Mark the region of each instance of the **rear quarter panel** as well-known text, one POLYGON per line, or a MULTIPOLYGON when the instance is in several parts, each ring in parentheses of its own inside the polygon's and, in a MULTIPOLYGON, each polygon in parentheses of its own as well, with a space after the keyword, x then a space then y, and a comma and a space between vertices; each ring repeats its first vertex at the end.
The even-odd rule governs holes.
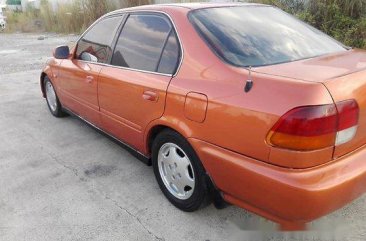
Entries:
MULTIPOLYGON (((355 99, 360 107, 358 129, 355 137, 349 142, 345 144, 335 147, 334 158, 338 158, 348 153, 357 149, 366 144, 366 70, 364 70, 344 76, 326 81, 325 85, 330 91, 335 102, 338 102, 350 99, 355 99)), ((363 64, 366 64, 364 61, 363 64)))
POLYGON ((286 150, 277 150, 266 143, 266 136, 274 124, 278 121, 279 117, 295 107, 307 105, 316 105, 334 103, 328 91, 322 84, 277 77, 253 72, 252 77, 255 86, 249 93, 245 93, 244 88, 249 75, 248 70, 227 65, 216 56, 202 40, 188 20, 186 10, 179 11, 175 10, 173 19, 177 27, 184 52, 184 59, 177 76, 173 78, 169 86, 164 116, 150 125, 165 124, 177 130, 187 138, 199 139, 250 157, 282 166, 301 168, 317 165, 330 160, 332 156, 333 148, 302 154, 286 150), (185 97, 190 92, 201 93, 207 96, 208 102, 206 118, 202 123, 190 120, 184 115, 185 97))

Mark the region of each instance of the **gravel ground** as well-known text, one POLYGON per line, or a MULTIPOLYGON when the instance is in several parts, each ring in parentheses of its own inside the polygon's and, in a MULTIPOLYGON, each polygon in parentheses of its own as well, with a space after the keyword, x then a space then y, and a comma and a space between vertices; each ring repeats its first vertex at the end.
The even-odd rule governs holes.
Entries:
POLYGON ((40 35, 30 34, 0 34, 0 197, 0 240, 167 240, 249 240, 366 240, 366 197, 361 198, 344 208, 314 223, 312 227, 317 231, 302 233, 284 233, 272 231, 273 224, 247 211, 231 206, 223 210, 218 210, 211 206, 193 213, 184 213, 173 207, 165 198, 160 191, 153 175, 152 169, 136 159, 128 152, 78 119, 73 117, 58 119, 51 116, 41 95, 38 81, 41 69, 55 46, 75 41, 77 37, 46 34, 44 40, 37 40, 40 35))

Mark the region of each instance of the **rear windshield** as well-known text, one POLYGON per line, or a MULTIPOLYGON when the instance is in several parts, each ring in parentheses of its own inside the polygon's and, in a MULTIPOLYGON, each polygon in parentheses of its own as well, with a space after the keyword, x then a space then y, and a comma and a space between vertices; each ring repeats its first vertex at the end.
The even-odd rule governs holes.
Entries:
POLYGON ((308 25, 286 13, 276 8, 268 6, 241 6, 239 7, 224 7, 201 9, 195 10, 190 13, 189 18, 197 30, 215 52, 226 61, 233 65, 246 67, 251 66, 260 66, 276 64, 294 61, 347 50, 345 46, 318 30, 308 25))

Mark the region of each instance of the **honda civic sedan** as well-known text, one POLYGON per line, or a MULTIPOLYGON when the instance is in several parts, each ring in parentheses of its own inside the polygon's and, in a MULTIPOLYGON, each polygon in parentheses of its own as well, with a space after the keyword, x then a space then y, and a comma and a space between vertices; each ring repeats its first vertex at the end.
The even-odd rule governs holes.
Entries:
POLYGON ((50 111, 56 117, 73 114, 132 149, 145 161, 152 164, 155 175, 162 192, 171 203, 183 211, 194 211, 213 200, 219 205, 221 199, 279 223, 284 227, 298 227, 340 208, 366 192, 366 52, 348 47, 275 7, 256 4, 206 4, 194 3, 145 6, 114 11, 100 18, 81 36, 74 48, 60 46, 54 50, 54 58, 49 60, 41 75, 40 83, 50 111))

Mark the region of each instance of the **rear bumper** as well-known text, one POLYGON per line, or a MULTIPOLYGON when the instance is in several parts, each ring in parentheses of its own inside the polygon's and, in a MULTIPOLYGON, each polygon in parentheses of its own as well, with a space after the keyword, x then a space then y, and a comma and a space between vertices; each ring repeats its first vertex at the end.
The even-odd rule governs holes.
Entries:
POLYGON ((300 170, 283 168, 264 163, 196 139, 189 139, 191 143, 217 187, 224 193, 224 198, 228 202, 246 209, 279 223, 306 223, 340 208, 366 192, 366 148, 364 147, 340 159, 318 167, 300 170))

